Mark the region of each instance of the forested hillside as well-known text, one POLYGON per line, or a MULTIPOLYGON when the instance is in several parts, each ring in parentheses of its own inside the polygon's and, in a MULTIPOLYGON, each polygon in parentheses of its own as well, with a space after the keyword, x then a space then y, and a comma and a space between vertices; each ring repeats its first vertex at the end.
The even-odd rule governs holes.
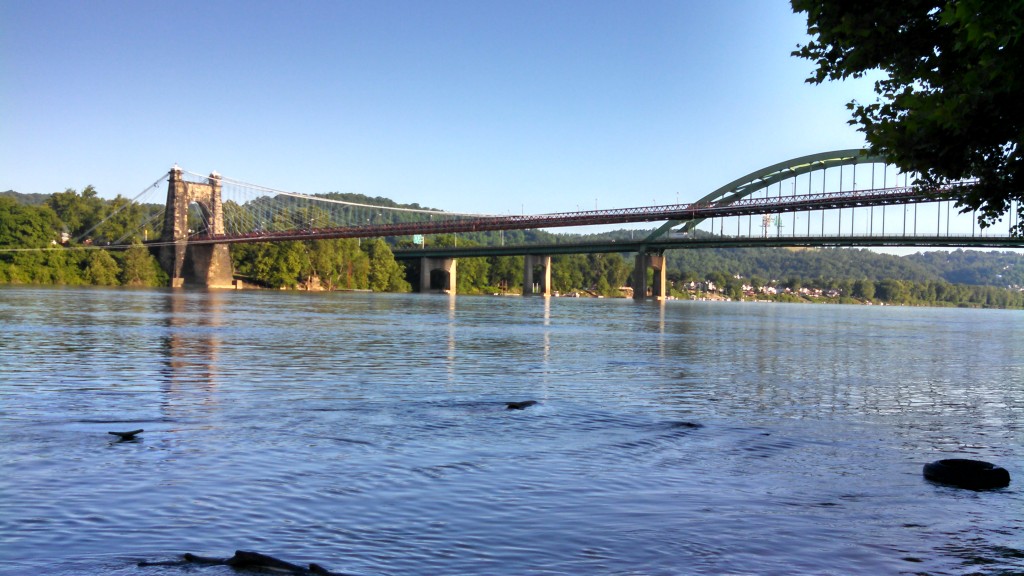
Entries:
POLYGON ((908 261, 919 263, 949 282, 978 285, 1009 286, 1024 287, 1024 255, 1017 252, 986 252, 957 250, 952 252, 946 251, 936 251, 911 255, 906 257, 908 261))

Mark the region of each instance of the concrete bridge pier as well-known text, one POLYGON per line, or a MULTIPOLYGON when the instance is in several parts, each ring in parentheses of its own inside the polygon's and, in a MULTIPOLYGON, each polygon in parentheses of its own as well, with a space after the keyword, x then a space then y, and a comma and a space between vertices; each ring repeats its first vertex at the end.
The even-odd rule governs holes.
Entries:
POLYGON ((525 296, 534 294, 534 287, 535 283, 534 272, 536 266, 542 266, 543 270, 539 284, 539 292, 536 293, 548 298, 552 295, 551 284, 551 255, 530 255, 528 254, 524 256, 524 274, 522 295, 525 296))
POLYGON ((448 294, 456 294, 457 278, 457 258, 435 258, 421 257, 420 292, 425 293, 432 291, 432 285, 437 284, 440 292, 448 294), (443 276, 435 282, 431 281, 439 275, 443 276))
POLYGON ((224 244, 213 244, 190 246, 188 241, 190 234, 188 219, 190 204, 197 204, 203 216, 202 220, 207 229, 196 232, 211 234, 225 234, 221 195, 221 181, 218 173, 211 173, 205 183, 188 182, 182 179, 182 170, 176 166, 170 172, 164 225, 161 240, 162 244, 159 255, 159 262, 170 277, 173 288, 195 285, 211 288, 234 288, 233 271, 228 246, 224 244))
POLYGON ((666 259, 663 252, 656 253, 641 251, 636 256, 633 280, 633 299, 640 300, 647 298, 649 289, 647 282, 647 267, 654 268, 653 286, 650 286, 651 297, 657 300, 664 300, 666 296, 666 259))

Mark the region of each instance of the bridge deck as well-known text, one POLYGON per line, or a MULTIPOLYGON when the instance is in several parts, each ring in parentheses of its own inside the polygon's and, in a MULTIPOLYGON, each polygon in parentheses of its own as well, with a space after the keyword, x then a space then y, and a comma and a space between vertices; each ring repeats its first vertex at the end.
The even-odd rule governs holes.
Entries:
POLYGON ((659 252, 671 249, 766 247, 880 247, 995 248, 1024 248, 1024 237, 976 236, 872 236, 813 237, 787 236, 752 237, 722 237, 671 239, 653 241, 629 240, 577 243, 489 246, 407 248, 393 250, 396 259, 477 257, 523 255, 549 255, 603 253, 659 252))

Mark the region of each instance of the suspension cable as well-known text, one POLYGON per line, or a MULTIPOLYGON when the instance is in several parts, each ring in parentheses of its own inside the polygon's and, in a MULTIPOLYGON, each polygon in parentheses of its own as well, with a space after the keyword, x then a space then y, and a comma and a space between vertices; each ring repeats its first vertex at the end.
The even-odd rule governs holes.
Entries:
MULTIPOLYGON (((218 175, 219 180, 238 186, 269 193, 320 202, 367 208, 380 209, 403 212, 439 215, 476 217, 488 217, 499 216, 495 214, 458 212, 451 212, 439 210, 396 207, 368 204, 332 199, 320 196, 284 191, 231 179, 218 175)), ((184 173, 200 178, 207 178, 209 177, 183 170, 184 173)))

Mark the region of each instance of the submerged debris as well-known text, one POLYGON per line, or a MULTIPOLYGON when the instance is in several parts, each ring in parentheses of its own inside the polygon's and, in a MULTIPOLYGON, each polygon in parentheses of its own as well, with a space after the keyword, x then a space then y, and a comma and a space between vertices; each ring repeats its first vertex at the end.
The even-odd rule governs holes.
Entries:
POLYGON ((143 432, 143 429, 136 429, 138 430, 126 431, 109 431, 108 434, 114 435, 119 437, 121 441, 133 440, 135 436, 143 432))
POLYGON ((938 483, 976 490, 980 490, 1007 487, 1010 483, 1010 476, 1007 470, 994 464, 985 461, 966 459, 946 459, 924 464, 923 474, 926 479, 938 483))
POLYGON ((200 556, 189 553, 185 553, 182 560, 174 561, 158 561, 154 562, 142 561, 138 563, 138 567, 159 566, 173 566, 189 564, 226 565, 237 569, 260 570, 270 570, 287 574, 325 576, 350 576, 343 573, 329 571, 318 564, 312 563, 307 568, 270 556, 256 552, 237 550, 231 558, 217 558, 200 556))

